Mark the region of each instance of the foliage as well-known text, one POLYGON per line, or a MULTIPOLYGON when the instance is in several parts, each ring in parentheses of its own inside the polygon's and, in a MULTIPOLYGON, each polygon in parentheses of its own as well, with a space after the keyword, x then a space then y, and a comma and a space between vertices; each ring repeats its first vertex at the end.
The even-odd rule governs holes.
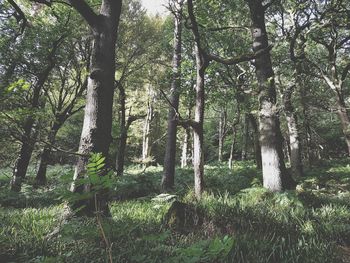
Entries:
MULTIPOLYGON (((349 167, 345 161, 337 163, 324 163, 324 167, 307 170, 307 177, 301 179, 296 192, 270 193, 259 186, 250 188, 250 184, 256 177, 252 163, 238 162, 230 174, 224 167, 212 165, 206 167, 208 191, 199 203, 194 199, 190 186, 187 191, 176 191, 179 200, 199 208, 204 212, 201 225, 186 233, 169 230, 163 226, 163 218, 172 203, 160 202, 151 199, 158 193, 161 169, 152 166, 142 175, 141 169, 129 168, 125 177, 116 179, 108 179, 115 189, 112 194, 116 200, 110 204, 112 219, 102 218, 103 226, 112 245, 112 254, 115 262, 309 262, 340 262, 338 246, 348 244, 350 237, 350 214, 349 199, 350 183, 348 179, 349 167), (238 178, 246 178, 246 182, 242 181, 238 178)), ((65 186, 64 173, 71 175, 70 167, 55 167, 49 171, 49 182, 55 182, 51 188, 45 188, 17 194, 12 197, 4 190, 8 182, 8 178, 2 176, 0 218, 1 216, 0 249, 1 258, 8 261, 25 262, 105 262, 106 254, 95 218, 72 218, 63 223, 61 215, 66 209, 53 198, 65 186), (59 234, 49 238, 51 232, 62 223, 59 234), (16 196, 21 205, 12 203, 16 196), (26 194, 26 202, 19 196, 26 194)), ((91 160, 89 167, 91 175, 97 175, 102 168, 102 159, 96 154, 91 160)), ((178 169, 179 179, 184 181, 182 188, 191 181, 190 170, 178 169)))

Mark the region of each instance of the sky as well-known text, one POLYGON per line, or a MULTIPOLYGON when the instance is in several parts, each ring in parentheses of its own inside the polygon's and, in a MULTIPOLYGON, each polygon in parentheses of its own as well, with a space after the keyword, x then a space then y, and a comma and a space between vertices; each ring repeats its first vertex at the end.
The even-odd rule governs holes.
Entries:
POLYGON ((141 1, 143 5, 147 10, 149 13, 155 15, 156 13, 163 14, 166 12, 166 8, 164 6, 167 2, 167 0, 143 0, 141 1))

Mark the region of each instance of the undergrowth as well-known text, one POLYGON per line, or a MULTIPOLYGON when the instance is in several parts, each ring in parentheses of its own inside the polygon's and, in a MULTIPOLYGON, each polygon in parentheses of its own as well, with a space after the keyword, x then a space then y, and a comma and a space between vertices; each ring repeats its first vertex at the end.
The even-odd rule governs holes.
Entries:
MULTIPOLYGON (((144 171, 136 167, 129 168, 124 176, 116 180, 111 195, 113 200, 110 204, 112 218, 103 218, 102 224, 111 245, 113 262, 343 262, 339 247, 349 247, 350 240, 350 166, 343 162, 326 164, 322 167, 306 170, 306 177, 299 180, 297 190, 280 193, 270 193, 261 187, 261 175, 250 162, 237 162, 233 171, 218 165, 206 166, 206 191, 200 203, 195 200, 192 189, 193 176, 191 169, 178 169, 176 176, 176 187, 171 194, 176 195, 177 200, 190 204, 201 211, 201 224, 188 232, 182 232, 168 227, 163 220, 171 204, 153 198, 158 195, 162 171, 161 167, 149 167, 144 171)), ((32 177, 28 176, 21 193, 13 193, 7 190, 9 181, 6 171, 0 173, 0 262, 107 262, 107 253, 95 218, 71 217, 66 223, 61 220, 66 206, 60 197, 68 185, 64 178, 71 177, 73 170, 69 167, 57 167, 49 169, 48 187, 34 189, 32 177), (55 235, 49 235, 61 224, 60 231, 55 235)))

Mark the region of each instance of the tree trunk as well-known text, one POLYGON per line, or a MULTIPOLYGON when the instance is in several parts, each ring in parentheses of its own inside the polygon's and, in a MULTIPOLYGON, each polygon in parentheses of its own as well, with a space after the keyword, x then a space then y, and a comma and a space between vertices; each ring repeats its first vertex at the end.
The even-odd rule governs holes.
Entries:
POLYGON ((290 158, 291 168, 294 176, 299 177, 303 176, 303 170, 301 156, 301 151, 299 131, 298 124, 297 116, 295 112, 294 113, 294 108, 292 103, 291 98, 293 91, 293 87, 288 87, 284 92, 283 96, 284 110, 286 117, 288 129, 289 136, 290 158))
POLYGON ((257 121, 253 114, 249 113, 248 112, 247 118, 248 116, 249 121, 254 133, 254 147, 255 157, 255 161, 257 168, 257 169, 261 170, 262 168, 262 167, 261 148, 259 138, 259 130, 258 126, 257 121))
POLYGON ((232 140, 230 150, 230 155, 229 159, 228 164, 229 169, 233 169, 233 165, 234 151, 236 143, 236 138, 237 130, 235 124, 232 128, 232 140))
POLYGON ((193 135, 193 155, 194 177, 194 185, 195 195, 198 200, 201 198, 204 187, 204 155, 203 146, 204 140, 203 127, 204 121, 205 99, 205 72, 209 64, 209 60, 205 52, 201 46, 199 30, 194 13, 193 0, 188 0, 187 3, 189 16, 191 23, 191 27, 194 39, 194 50, 196 61, 196 76, 195 99, 195 113, 194 122, 192 123, 193 135))
POLYGON ((344 101, 341 96, 338 96, 337 99, 337 112, 341 125, 342 129, 345 139, 345 141, 347 145, 347 152, 349 157, 350 155, 350 120, 348 112, 344 101))
POLYGON ((36 185, 45 185, 47 181, 46 174, 47 168, 49 161, 52 149, 52 145, 54 145, 56 138, 57 133, 61 126, 63 125, 64 121, 62 121, 56 120, 52 126, 49 132, 48 137, 48 145, 45 145, 41 155, 40 160, 39 166, 35 180, 36 181, 36 185))
POLYGON ((149 98, 147 106, 147 113, 144 124, 143 131, 142 155, 142 159, 143 167, 147 167, 149 164, 151 156, 151 147, 150 143, 151 129, 151 123, 153 119, 154 115, 154 111, 153 104, 154 96, 152 88, 149 86, 148 90, 148 94, 149 98))
POLYGON ((191 132, 189 128, 186 128, 185 131, 184 139, 182 147, 181 164, 181 168, 184 168, 189 166, 191 157, 190 159, 192 149, 191 144, 191 132))
MULTIPOLYGON (((101 6, 99 15, 92 14, 92 8, 89 13, 84 13, 87 7, 81 11, 81 6, 71 1, 71 3, 79 11, 89 24, 93 32, 93 43, 90 64, 90 72, 88 82, 84 121, 79 148, 79 153, 83 155, 78 158, 75 170, 74 179, 71 189, 74 192, 90 191, 93 186, 76 184, 76 181, 86 175, 86 166, 91 153, 102 153, 103 157, 107 157, 111 140, 112 114, 115 74, 115 48, 120 15, 121 11, 122 1, 110 0, 103 0, 101 6)), ((94 198, 73 204, 75 208, 84 206, 84 209, 80 210, 80 214, 92 216, 96 210, 106 215, 110 215, 107 202, 107 195, 106 191, 99 191, 94 198)))
POLYGON ((125 158, 126 149, 127 139, 127 131, 124 126, 124 128, 120 135, 119 142, 119 146, 117 150, 117 157, 116 168, 117 174, 118 176, 122 176, 124 172, 125 158))
MULTIPOLYGON (((190 159, 191 161, 193 154, 192 156, 193 148, 193 143, 191 139, 191 129, 188 127, 186 127, 185 130, 185 134, 183 143, 182 147, 181 164, 181 168, 184 168, 191 164, 190 159)), ((191 119, 192 115, 192 105, 189 105, 187 111, 187 119, 191 119)))
POLYGON ((282 138, 278 116, 278 111, 276 103, 276 92, 274 78, 274 73, 272 67, 271 58, 268 50, 268 38, 265 23, 265 9, 260 0, 248 0, 252 24, 253 49, 255 53, 266 49, 264 53, 255 59, 256 74, 259 87, 259 120, 260 138, 262 155, 263 181, 264 187, 271 191, 279 191, 293 186, 293 179, 287 173, 285 166, 282 147, 282 138))
POLYGON ((119 176, 123 175, 124 170, 125 154, 127 139, 126 117, 126 96, 124 86, 121 84, 118 85, 119 93, 119 100, 120 106, 119 104, 120 114, 119 124, 120 126, 120 131, 118 143, 117 154, 116 163, 116 167, 117 175, 119 176))
POLYGON ((182 9, 183 1, 178 2, 174 1, 174 5, 176 10, 173 10, 175 17, 174 39, 173 54, 173 74, 170 93, 170 103, 168 117, 167 140, 164 162, 164 171, 161 184, 161 188, 165 191, 174 187, 175 166, 176 154, 176 147, 177 125, 176 115, 178 110, 179 104, 179 100, 181 80, 181 60, 182 38, 182 9))
POLYGON ((243 138, 242 153, 241 157, 242 161, 248 160, 247 159, 248 149, 249 131, 249 122, 248 115, 246 112, 244 115, 243 133, 243 138))
POLYGON ((205 89, 204 91, 205 83, 205 71, 208 65, 208 63, 205 58, 204 58, 199 46, 195 44, 196 64, 197 69, 196 92, 195 117, 195 125, 193 128, 193 148, 194 152, 193 154, 194 176, 194 180, 195 194, 197 199, 200 199, 204 188, 204 158, 203 145, 204 141, 203 128, 204 120, 205 98, 205 89))
POLYGON ((24 125, 24 133, 22 136, 21 140, 22 142, 18 158, 17 159, 14 166, 12 178, 11 183, 11 190, 17 192, 21 191, 21 188, 22 182, 25 177, 29 164, 34 147, 34 139, 32 134, 32 130, 34 123, 34 119, 30 116, 26 121, 24 125))
POLYGON ((220 113, 219 124, 218 139, 219 143, 218 152, 218 161, 221 162, 222 162, 223 158, 223 152, 224 142, 226 134, 226 120, 227 114, 225 110, 226 109, 221 109, 220 113))

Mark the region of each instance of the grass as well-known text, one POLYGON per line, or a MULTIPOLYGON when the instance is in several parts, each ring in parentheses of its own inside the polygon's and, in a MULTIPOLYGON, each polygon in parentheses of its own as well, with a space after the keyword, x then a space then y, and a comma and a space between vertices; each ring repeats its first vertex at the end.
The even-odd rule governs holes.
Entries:
MULTIPOLYGON (((144 172, 136 167, 130 167, 124 177, 117 180, 110 206, 112 217, 102 219, 103 228, 112 246, 112 254, 114 262, 341 262, 350 243, 350 167, 346 161, 323 162, 323 166, 306 170, 306 177, 299 180, 297 190, 280 193, 270 193, 261 187, 261 175, 251 162, 236 162, 234 170, 229 170, 225 166, 211 165, 206 166, 206 191, 201 201, 197 202, 194 198, 192 188, 193 175, 191 169, 178 169, 176 176, 176 187, 174 191, 180 201, 187 203, 200 211, 201 222, 196 226, 188 225, 187 231, 169 228, 163 219, 172 203, 159 201, 152 199, 158 194, 162 171, 161 167, 150 167, 144 172)), ((63 178, 72 176, 71 167, 50 167, 49 176, 49 188, 33 189, 31 175, 25 183, 21 193, 12 193, 7 190, 9 181, 8 172, 0 172, 0 262, 107 262, 107 254, 100 230, 95 218, 70 218, 64 225, 61 218, 65 208, 60 197, 68 185, 63 178), (48 235, 61 223, 62 227, 58 235, 52 236, 48 235)))

